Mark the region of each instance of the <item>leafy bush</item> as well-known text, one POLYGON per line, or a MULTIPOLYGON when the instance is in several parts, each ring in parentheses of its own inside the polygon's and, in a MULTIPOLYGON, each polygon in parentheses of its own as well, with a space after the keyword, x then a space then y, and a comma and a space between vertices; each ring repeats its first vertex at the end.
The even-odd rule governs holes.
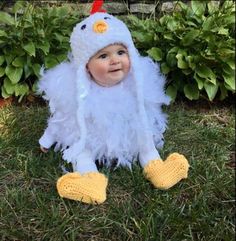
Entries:
MULTIPOLYGON (((178 93, 184 94, 188 99, 193 100, 201 98, 207 98, 211 101, 215 98, 225 99, 229 92, 235 93, 235 83, 234 79, 235 73, 235 7, 233 1, 229 0, 218 6, 214 1, 191 1, 189 5, 177 0, 175 12, 163 16, 159 19, 148 19, 142 20, 132 15, 124 19, 131 31, 137 48, 145 55, 149 55, 156 61, 160 62, 162 72, 168 76, 167 91, 174 101, 178 93)), ((78 15, 78 11, 74 11, 65 4, 61 7, 35 7, 33 3, 18 1, 11 10, 10 14, 0 11, 0 81, 1 95, 5 98, 13 95, 18 96, 19 101, 26 95, 35 90, 36 80, 39 75, 39 71, 42 65, 49 69, 66 58, 69 47, 69 39, 73 26, 82 19, 78 15)))
POLYGON ((161 62, 161 69, 163 73, 168 75, 169 82, 168 83, 167 92, 174 100, 178 92, 184 93, 187 98, 191 100, 199 99, 200 97, 207 98, 212 101, 218 93, 218 97, 222 100, 228 96, 228 92, 235 92, 235 31, 235 6, 233 1, 224 1, 222 5, 218 5, 213 1, 193 1, 189 4, 185 4, 180 1, 176 1, 176 11, 169 15, 164 15, 158 20, 147 19, 141 20, 133 16, 128 17, 128 22, 132 31, 137 47, 157 61, 161 62))
POLYGON ((11 10, 10 14, 5 12, 0 11, 0 24, 1 28, 0 33, 0 79, 1 95, 6 98, 12 95, 18 96, 20 102, 22 97, 29 94, 31 90, 35 90, 36 83, 35 78, 39 76, 39 72, 42 65, 48 68, 52 67, 66 58, 69 47, 69 36, 75 23, 79 21, 79 16, 66 5, 62 7, 55 7, 49 8, 41 7, 37 7, 30 3, 22 1, 18 1, 11 10))

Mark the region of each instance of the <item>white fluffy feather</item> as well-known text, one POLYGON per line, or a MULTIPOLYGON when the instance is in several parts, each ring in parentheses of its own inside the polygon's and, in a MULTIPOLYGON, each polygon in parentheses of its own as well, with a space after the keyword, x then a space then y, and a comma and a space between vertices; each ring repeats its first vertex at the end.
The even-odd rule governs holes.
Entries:
POLYGON ((133 43, 130 32, 125 24, 118 19, 106 13, 95 13, 76 25, 73 30, 70 40, 72 54, 69 62, 65 62, 43 73, 39 85, 39 90, 44 93, 44 98, 49 101, 51 115, 48 121, 48 126, 44 134, 39 141, 42 146, 48 148, 55 142, 57 143, 56 148, 63 151, 63 158, 69 162, 76 165, 78 156, 85 151, 91 154, 92 158, 102 160, 106 157, 108 167, 110 164, 110 160, 114 158, 118 158, 118 165, 126 165, 130 166, 134 158, 141 153, 143 157, 146 151, 158 155, 154 149, 154 142, 157 148, 161 148, 163 144, 163 133, 166 127, 166 116, 162 113, 161 104, 169 104, 169 99, 164 92, 164 77, 160 74, 158 65, 154 64, 150 58, 140 56, 133 43), (130 71, 124 80, 117 85, 112 87, 102 87, 93 82, 86 70, 86 65, 91 57, 99 50, 111 44, 120 43, 127 47, 131 65, 130 71), (103 32, 95 31, 94 26, 101 21, 107 26, 103 32), (151 146, 148 151, 146 145, 151 146))
MULTIPOLYGON (((136 158, 139 152, 138 135, 142 130, 143 127, 140 123, 140 117, 138 114, 138 108, 135 83, 132 72, 119 84, 110 88, 100 86, 89 79, 90 87, 90 92, 84 100, 84 115, 87 132, 85 145, 92 153, 93 158, 103 160, 103 156, 108 160, 118 157, 118 164, 130 166, 133 159, 136 158)), ((44 98, 49 101, 51 115, 48 121, 48 126, 47 130, 57 144, 57 148, 61 149, 64 153, 63 157, 69 162, 76 162, 76 158, 81 151, 77 145, 81 137, 81 133, 77 121, 76 113, 77 109, 76 76, 76 69, 73 62, 65 62, 52 69, 45 72, 40 80, 39 87, 40 91, 44 93, 44 98)), ((161 148, 163 144, 163 133, 166 127, 166 115, 162 113, 161 106, 169 103, 169 99, 164 93, 164 86, 165 78, 160 74, 158 66, 152 62, 150 58, 144 57, 140 57, 141 68, 142 72, 145 77, 143 88, 145 108, 148 119, 148 128, 151 130, 156 147, 161 148)), ((109 161, 105 164, 110 165, 109 161)))

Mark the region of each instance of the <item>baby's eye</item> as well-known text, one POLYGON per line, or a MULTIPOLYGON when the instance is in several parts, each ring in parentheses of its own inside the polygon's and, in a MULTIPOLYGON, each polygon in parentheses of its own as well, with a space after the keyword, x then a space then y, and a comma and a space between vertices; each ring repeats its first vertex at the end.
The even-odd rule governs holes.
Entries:
POLYGON ((104 17, 105 21, 107 19, 110 19, 110 17, 104 17))
POLYGON ((81 26, 81 30, 84 30, 86 28, 86 24, 85 24, 81 26))
POLYGON ((107 56, 107 54, 102 54, 97 57, 100 59, 105 59, 107 56))
POLYGON ((118 55, 121 55, 126 54, 126 51, 124 50, 119 50, 118 53, 118 55))

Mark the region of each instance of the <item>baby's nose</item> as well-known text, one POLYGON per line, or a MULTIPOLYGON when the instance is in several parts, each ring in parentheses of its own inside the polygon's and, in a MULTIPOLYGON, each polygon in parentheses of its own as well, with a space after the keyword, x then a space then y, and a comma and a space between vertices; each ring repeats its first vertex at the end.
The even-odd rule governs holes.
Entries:
POLYGON ((111 64, 114 65, 119 64, 120 60, 119 62, 119 58, 113 56, 112 58, 111 56, 111 64))
POLYGON ((96 33, 103 33, 107 31, 108 29, 108 24, 103 20, 100 20, 96 21, 93 25, 93 31, 96 33))

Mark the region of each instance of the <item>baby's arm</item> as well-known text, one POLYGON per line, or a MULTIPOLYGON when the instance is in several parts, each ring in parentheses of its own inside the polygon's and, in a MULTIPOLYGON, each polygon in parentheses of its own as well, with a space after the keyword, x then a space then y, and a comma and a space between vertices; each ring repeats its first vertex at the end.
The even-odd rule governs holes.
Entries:
POLYGON ((55 143, 54 137, 53 136, 50 131, 50 127, 47 127, 42 136, 39 140, 40 148, 42 152, 47 153, 49 148, 55 143))
POLYGON ((43 146, 40 145, 40 149, 43 153, 47 153, 48 151, 48 149, 43 147, 43 146))

